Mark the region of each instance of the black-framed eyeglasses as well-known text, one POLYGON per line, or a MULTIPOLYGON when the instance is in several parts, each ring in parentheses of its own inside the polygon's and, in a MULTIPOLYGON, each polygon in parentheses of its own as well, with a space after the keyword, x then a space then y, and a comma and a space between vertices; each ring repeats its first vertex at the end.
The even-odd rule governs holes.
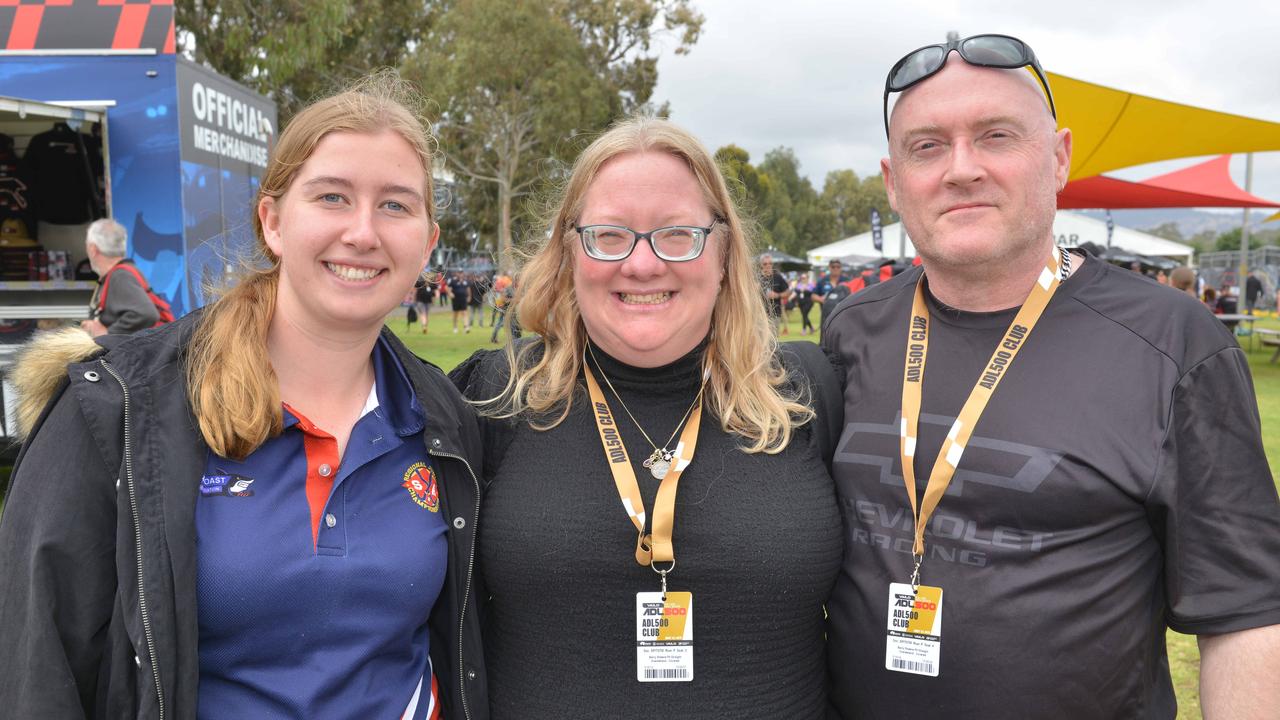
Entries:
POLYGON ((708 237, 715 226, 723 221, 716 217, 709 226, 671 226, 659 228, 646 232, 639 232, 624 226, 598 224, 573 227, 580 235, 583 249, 590 258, 603 261, 621 261, 630 256, 639 240, 647 240, 656 257, 668 262, 679 262, 692 261, 701 255, 708 237))
POLYGON ((1030 66, 1042 87, 1052 115, 1056 121, 1056 108, 1047 78, 1034 53, 1026 43, 1014 37, 997 34, 981 34, 958 40, 922 47, 906 55, 893 66, 886 79, 884 95, 884 120, 886 136, 889 132, 888 100, 890 93, 904 91, 937 73, 943 68, 952 50, 957 51, 962 59, 970 65, 1000 69, 1016 69, 1030 66))

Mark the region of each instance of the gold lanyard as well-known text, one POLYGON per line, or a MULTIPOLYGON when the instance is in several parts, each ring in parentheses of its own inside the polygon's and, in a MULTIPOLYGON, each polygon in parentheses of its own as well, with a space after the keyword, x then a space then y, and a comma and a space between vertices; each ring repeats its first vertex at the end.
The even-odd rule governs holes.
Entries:
POLYGON ((924 553, 924 534, 928 521, 945 493, 977 423, 1000 382, 1051 300, 1062 279, 1058 252, 1055 248, 1027 298, 985 366, 942 445, 931 470, 922 505, 918 506, 914 462, 922 400, 922 389, 927 355, 930 318, 924 295, 923 274, 917 284, 909 326, 902 390, 900 450, 903 477, 915 520, 914 558, 916 562, 911 585, 918 585, 919 569, 924 553))
POLYGON ((593 413, 604 451, 623 505, 638 533, 636 560, 640 565, 652 567, 656 562, 668 562, 672 564, 665 570, 654 569, 662 575, 665 589, 665 573, 674 568, 674 553, 672 536, 674 523, 674 509, 678 480, 693 458, 696 445, 702 408, 701 393, 679 439, 669 471, 660 484, 655 502, 651 535, 646 533, 646 514, 637 479, 609 406, 588 364, 584 362, 583 367, 592 403, 593 413))

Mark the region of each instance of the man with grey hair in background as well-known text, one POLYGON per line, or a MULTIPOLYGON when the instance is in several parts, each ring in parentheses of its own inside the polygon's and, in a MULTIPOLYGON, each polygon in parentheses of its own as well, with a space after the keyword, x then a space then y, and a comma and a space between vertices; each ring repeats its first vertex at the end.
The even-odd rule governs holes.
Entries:
POLYGON ((105 334, 129 334, 150 328, 157 324, 160 314, 136 268, 123 268, 133 263, 125 258, 127 235, 125 228, 113 219, 99 219, 90 225, 87 232, 85 246, 90 265, 99 278, 99 284, 93 295, 90 305, 90 318, 81 322, 81 328, 95 337, 105 334))
POLYGON ((1053 220, 1071 165, 1072 131, 1058 128, 1047 78, 1027 44, 1004 35, 980 35, 917 49, 892 66, 883 100, 890 155, 881 164, 890 203, 899 214, 924 264, 845 299, 826 321, 822 344, 844 360, 846 424, 832 462, 846 534, 844 564, 829 602, 828 655, 833 711, 841 717, 1076 720, 1173 719, 1176 705, 1165 644, 1166 628, 1199 637, 1201 706, 1207 719, 1276 719, 1280 695, 1280 504, 1260 436, 1260 421, 1246 357, 1229 332, 1193 298, 1054 243, 1053 220))

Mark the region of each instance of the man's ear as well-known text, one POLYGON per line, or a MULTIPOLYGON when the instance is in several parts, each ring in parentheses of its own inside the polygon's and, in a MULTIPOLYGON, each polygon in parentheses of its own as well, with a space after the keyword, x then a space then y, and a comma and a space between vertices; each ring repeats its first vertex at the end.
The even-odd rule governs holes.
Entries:
POLYGON ((1055 160, 1058 166, 1054 172, 1058 182, 1057 187, 1059 193, 1063 190, 1068 181, 1071 163, 1073 138, 1070 129, 1064 128, 1055 133, 1056 144, 1054 150, 1055 160))
POLYGON ((888 200, 892 209, 901 216, 901 213, 896 202, 896 191, 892 169, 891 161, 889 157, 881 158, 880 164, 882 176, 888 200))

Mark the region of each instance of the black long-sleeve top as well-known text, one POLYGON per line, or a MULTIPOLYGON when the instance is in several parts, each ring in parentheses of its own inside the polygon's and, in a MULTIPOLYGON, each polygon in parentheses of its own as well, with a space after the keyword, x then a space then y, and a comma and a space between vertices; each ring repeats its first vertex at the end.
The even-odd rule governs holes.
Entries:
MULTIPOLYGON (((797 430, 788 448, 776 455, 746 454, 708 411, 703 414, 695 458, 679 480, 674 529, 675 568, 669 577, 670 589, 693 592, 694 681, 643 683, 636 681, 636 592, 660 590, 658 574, 634 560, 636 532, 621 504, 582 384, 569 416, 552 430, 538 431, 521 421, 489 420, 486 432, 486 488, 477 548, 485 593, 484 639, 493 719, 652 718, 669 714, 697 718, 822 718, 826 699, 823 609, 841 561, 841 525, 831 481, 807 426, 797 430)), ((631 458, 650 516, 659 483, 640 464, 652 450, 622 407, 623 402, 656 443, 667 439, 699 390, 701 347, 666 367, 647 369, 628 367, 595 348, 601 384, 631 458), (623 399, 621 404, 600 376, 606 375, 623 399)), ((454 378, 472 399, 493 396, 506 377, 502 353, 482 350, 455 371, 454 378)))

